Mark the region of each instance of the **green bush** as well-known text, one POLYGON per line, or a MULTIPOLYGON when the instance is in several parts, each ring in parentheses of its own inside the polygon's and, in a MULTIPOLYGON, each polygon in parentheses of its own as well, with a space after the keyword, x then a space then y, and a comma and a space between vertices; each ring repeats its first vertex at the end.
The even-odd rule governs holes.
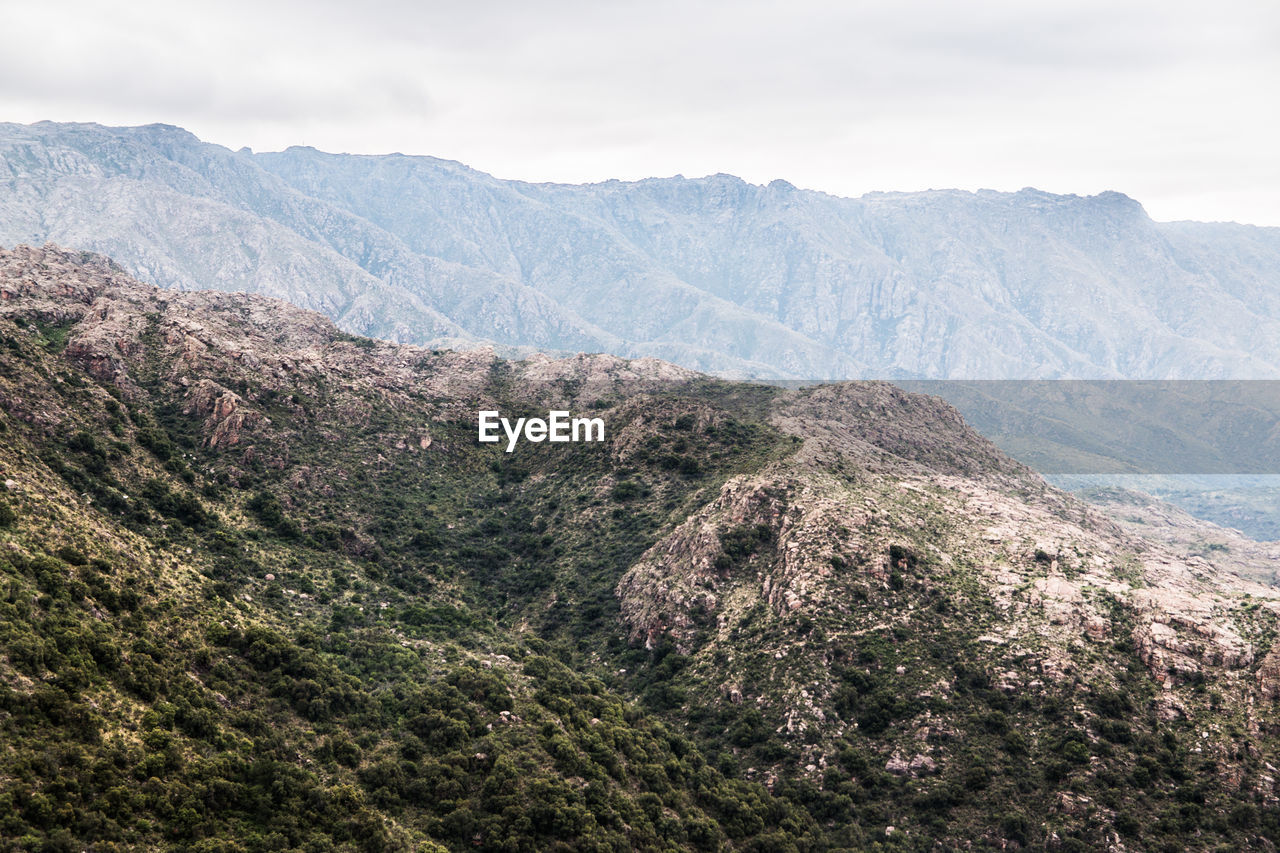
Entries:
POLYGON ((632 480, 622 480, 614 484, 611 490, 610 495, 613 500, 620 502, 628 502, 640 497, 644 494, 644 489, 642 485, 632 480))

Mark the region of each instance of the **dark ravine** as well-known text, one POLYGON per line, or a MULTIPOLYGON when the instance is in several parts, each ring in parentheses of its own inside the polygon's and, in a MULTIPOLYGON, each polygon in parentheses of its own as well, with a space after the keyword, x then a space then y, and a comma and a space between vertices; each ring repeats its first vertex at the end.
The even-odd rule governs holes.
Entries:
POLYGON ((0 833, 5 849, 337 850, 604 849, 682 850, 1273 849, 1280 837, 1276 787, 1279 593, 1231 575, 1210 559, 1136 537, 1003 455, 944 403, 878 383, 845 383, 795 390, 714 380, 662 362, 591 356, 504 361, 485 351, 438 351, 351 336, 318 314, 254 295, 163 290, 136 282, 106 258, 49 247, 0 251, 0 833), (610 426, 604 444, 520 446, 512 455, 474 440, 479 408, 531 415, 554 407, 598 413, 610 426))
POLYGON ((175 127, 106 128, 95 124, 0 124, 0 245, 52 242, 110 254, 136 277, 176 289, 242 290, 274 296, 324 313, 349 332, 413 343, 452 346, 485 340, 516 354, 533 350, 651 356, 720 375, 769 378, 1181 378, 1280 378, 1280 229, 1225 224, 1152 222, 1138 202, 1114 191, 1088 197, 1021 191, 874 193, 852 200, 799 189, 781 180, 759 187, 727 175, 568 186, 501 180, 453 162, 428 157, 331 155, 305 148, 259 154, 210 145, 175 127))

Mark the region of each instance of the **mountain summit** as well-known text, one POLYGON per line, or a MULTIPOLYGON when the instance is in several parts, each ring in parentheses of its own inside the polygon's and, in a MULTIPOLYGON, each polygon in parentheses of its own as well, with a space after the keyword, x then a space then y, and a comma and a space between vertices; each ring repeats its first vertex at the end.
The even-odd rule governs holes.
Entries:
POLYGON ((501 180, 453 162, 426 157, 337 155, 296 147, 277 153, 232 152, 168 125, 127 128, 45 123, 0 129, 0 244, 55 242, 109 254, 131 273, 169 288, 262 292, 323 313, 351 332, 418 344, 461 345, 489 342, 511 351, 600 351, 629 357, 654 356, 706 372, 753 377, 1092 378, 1276 378, 1280 371, 1280 229, 1223 224, 1153 222, 1136 201, 1113 191, 1088 198, 1024 191, 873 193, 854 200, 796 188, 782 180, 758 187, 728 175, 569 186, 501 180))

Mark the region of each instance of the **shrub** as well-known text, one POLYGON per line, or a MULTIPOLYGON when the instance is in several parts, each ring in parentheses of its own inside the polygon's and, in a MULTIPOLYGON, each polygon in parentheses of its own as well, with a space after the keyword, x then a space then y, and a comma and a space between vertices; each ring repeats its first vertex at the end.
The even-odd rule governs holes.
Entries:
POLYGON ((148 426, 137 430, 137 442, 147 449, 161 461, 168 461, 174 453, 174 447, 167 433, 157 428, 148 426))
POLYGON ((897 544, 892 544, 889 549, 890 566, 893 568, 905 569, 910 570, 916 567, 918 559, 915 553, 908 547, 897 544))
POLYGON ((1022 845, 1027 844, 1031 829, 1031 823, 1026 816, 1016 813, 1008 813, 1001 819, 1001 830, 1005 837, 1022 845))
POLYGON ((643 494, 643 490, 642 486, 634 481, 628 480, 623 480, 616 483, 612 489, 610 495, 613 500, 620 502, 626 502, 639 497, 643 494))

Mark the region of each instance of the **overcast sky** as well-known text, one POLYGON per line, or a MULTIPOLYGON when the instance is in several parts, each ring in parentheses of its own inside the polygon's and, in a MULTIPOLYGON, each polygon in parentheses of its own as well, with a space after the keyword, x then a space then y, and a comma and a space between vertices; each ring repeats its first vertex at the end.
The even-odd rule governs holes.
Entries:
POLYGON ((454 159, 501 177, 572 182, 728 172, 758 183, 776 178, 841 195, 944 187, 1046 190, 1087 195, 1111 188, 1136 197, 1156 219, 1228 220, 1280 226, 1280 3, 1269 0, 1123 2, 1094 0, 758 2, 524 0, 309 2, 4 2, 0 62, 0 120, 177 124, 219 145, 274 151, 297 143, 331 151, 427 154, 454 159))

